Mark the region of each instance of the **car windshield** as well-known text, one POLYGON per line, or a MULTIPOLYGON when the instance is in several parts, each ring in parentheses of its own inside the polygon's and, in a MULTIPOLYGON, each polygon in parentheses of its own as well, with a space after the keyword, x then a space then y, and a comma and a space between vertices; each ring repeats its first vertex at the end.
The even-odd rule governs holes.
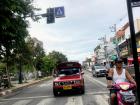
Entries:
POLYGON ((58 75, 72 75, 77 74, 81 71, 80 70, 79 68, 71 68, 69 69, 63 69, 58 72, 58 75))
POLYGON ((95 69, 104 69, 106 67, 102 66, 95 66, 95 69))

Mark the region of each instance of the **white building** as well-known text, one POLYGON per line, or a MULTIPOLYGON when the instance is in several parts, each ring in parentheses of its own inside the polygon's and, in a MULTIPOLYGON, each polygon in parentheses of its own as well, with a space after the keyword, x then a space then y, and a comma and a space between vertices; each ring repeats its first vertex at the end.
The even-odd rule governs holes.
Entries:
MULTIPOLYGON (((117 47, 119 52, 119 56, 127 65, 127 58, 132 56, 131 43, 130 36, 131 38, 130 33, 130 29, 128 16, 122 19, 121 20, 117 25, 116 23, 116 32, 114 37, 116 38, 116 42, 118 47, 117 47)), ((139 13, 140 9, 140 8, 137 8, 133 9, 133 11, 134 22, 136 37, 137 49, 139 56, 140 54, 140 11, 139 13)))
POLYGON ((95 55, 96 59, 96 63, 102 63, 106 62, 105 53, 104 45, 103 44, 99 44, 94 50, 95 55))
POLYGON ((114 45, 112 41, 109 41, 104 44, 99 44, 94 50, 94 52, 96 56, 96 63, 100 63, 109 62, 113 60, 112 58, 115 56, 117 56, 116 48, 115 43, 114 45))

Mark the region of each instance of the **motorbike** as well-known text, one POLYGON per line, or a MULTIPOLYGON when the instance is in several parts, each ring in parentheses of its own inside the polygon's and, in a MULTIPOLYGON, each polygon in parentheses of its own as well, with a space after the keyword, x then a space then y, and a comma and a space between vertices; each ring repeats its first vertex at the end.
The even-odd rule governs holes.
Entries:
MULTIPOLYGON (((136 101, 136 95, 134 93, 135 88, 136 88, 134 84, 127 82, 123 82, 119 83, 116 83, 112 85, 112 88, 110 88, 110 92, 112 89, 115 90, 116 94, 115 105, 135 105, 136 101)), ((111 93, 110 95, 110 99, 109 100, 111 99, 111 93)), ((110 104, 110 101, 109 102, 110 104)))

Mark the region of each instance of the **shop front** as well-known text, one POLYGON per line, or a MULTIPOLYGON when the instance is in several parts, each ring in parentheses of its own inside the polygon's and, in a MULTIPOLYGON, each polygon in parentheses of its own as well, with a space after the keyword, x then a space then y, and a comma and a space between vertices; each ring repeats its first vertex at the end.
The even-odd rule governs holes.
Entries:
POLYGON ((128 58, 130 54, 130 50, 128 42, 128 40, 125 41, 121 44, 119 46, 119 55, 122 60, 123 58, 124 63, 128 64, 127 63, 127 58, 128 58))

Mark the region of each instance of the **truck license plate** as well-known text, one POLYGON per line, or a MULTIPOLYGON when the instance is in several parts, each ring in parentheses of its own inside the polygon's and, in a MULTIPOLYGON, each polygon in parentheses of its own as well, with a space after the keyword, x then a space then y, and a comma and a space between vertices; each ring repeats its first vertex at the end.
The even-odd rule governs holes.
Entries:
POLYGON ((63 86, 64 91, 65 90, 69 90, 72 89, 72 86, 70 85, 66 85, 68 86, 63 86))

